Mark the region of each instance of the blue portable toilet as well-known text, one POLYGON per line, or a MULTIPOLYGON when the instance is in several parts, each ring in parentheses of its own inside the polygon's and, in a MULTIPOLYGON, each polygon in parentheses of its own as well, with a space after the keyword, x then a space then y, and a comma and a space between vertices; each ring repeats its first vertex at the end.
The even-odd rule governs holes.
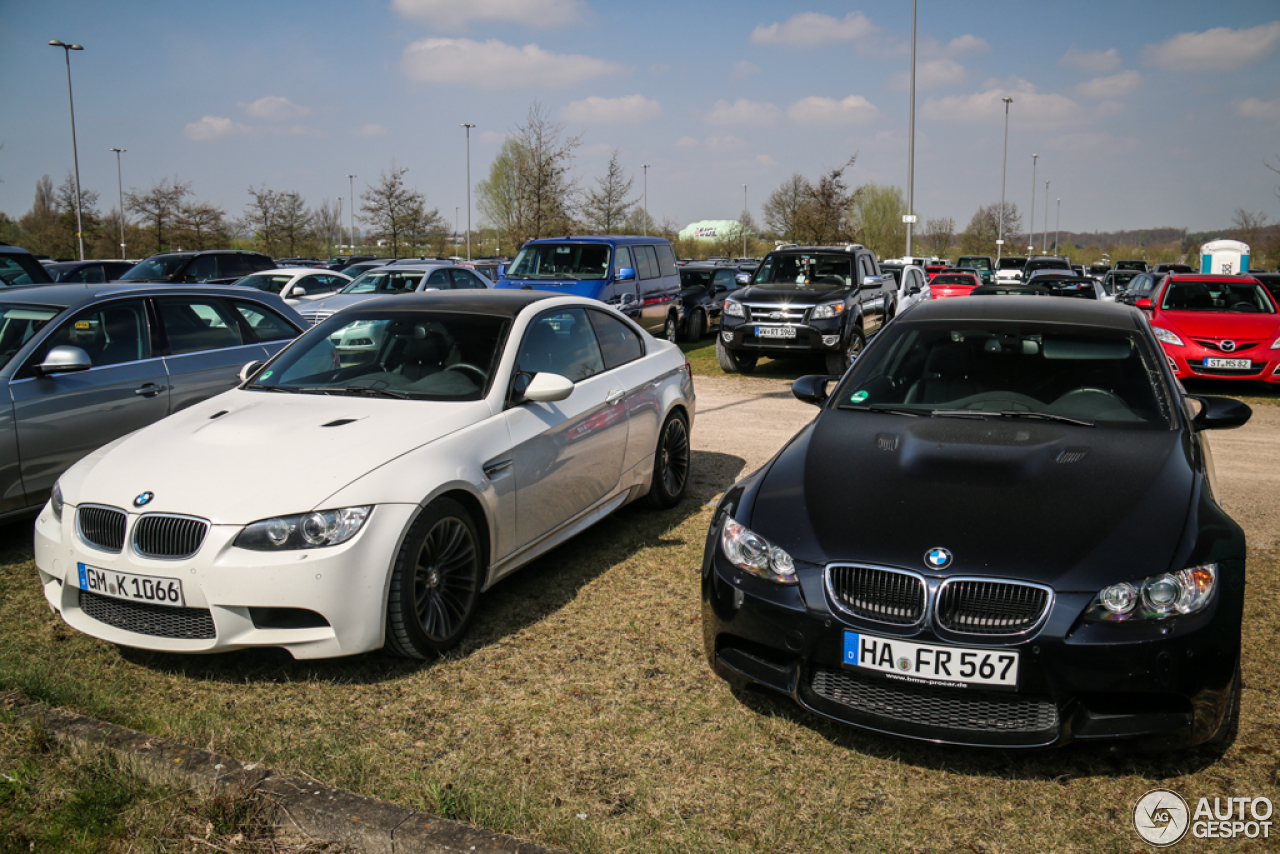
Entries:
POLYGON ((1201 248, 1201 273, 1230 275, 1246 273, 1249 267, 1250 246, 1242 242, 1231 240, 1215 240, 1203 244, 1201 248))

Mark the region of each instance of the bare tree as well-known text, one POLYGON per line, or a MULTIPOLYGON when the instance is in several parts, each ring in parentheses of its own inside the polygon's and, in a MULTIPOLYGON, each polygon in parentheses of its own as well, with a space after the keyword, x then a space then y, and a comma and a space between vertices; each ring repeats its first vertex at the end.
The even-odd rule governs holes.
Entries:
POLYGON ((598 189, 586 191, 583 207, 583 217, 587 228, 593 233, 604 234, 618 233, 623 227, 630 211, 636 205, 637 199, 628 199, 634 184, 634 177, 627 177, 618 161, 618 152, 616 148, 611 156, 605 177, 596 179, 598 189))
POLYGON ((158 183, 153 183, 151 189, 144 194, 132 190, 126 194, 126 206, 129 211, 142 217, 151 231, 154 239, 156 253, 164 250, 166 229, 172 227, 186 196, 190 194, 190 184, 181 182, 175 177, 171 183, 168 179, 163 179, 158 183))
POLYGON ((326 198, 310 213, 313 231, 317 239, 323 242, 326 248, 326 254, 332 254, 332 248, 335 243, 348 242, 342 239, 343 231, 343 204, 341 198, 332 203, 326 198))
POLYGON ((396 167, 393 162, 390 172, 384 172, 378 185, 372 186, 362 194, 361 219, 373 228, 371 238, 389 241, 393 256, 397 258, 402 243, 417 244, 429 241, 437 231, 445 229, 445 225, 437 209, 425 211, 425 198, 421 192, 405 186, 404 176, 408 169, 396 167))
POLYGON ((809 184, 802 174, 796 172, 769 195, 763 207, 766 227, 777 236, 790 242, 794 242, 798 239, 796 230, 801 210, 809 190, 809 184))
POLYGON ((950 250, 954 235, 955 223, 953 217, 939 217, 927 219, 921 238, 921 243, 930 254, 936 257, 945 257, 950 250))
POLYGON ((800 242, 818 245, 846 242, 853 240, 853 232, 850 220, 850 212, 860 193, 860 189, 850 191, 844 178, 845 171, 853 166, 856 160, 856 154, 845 163, 824 173, 815 184, 811 184, 800 209, 796 230, 800 242))
POLYGON ((261 251, 272 256, 278 255, 282 238, 281 217, 281 194, 264 186, 256 190, 251 186, 248 190, 251 199, 238 223, 240 230, 254 240, 261 251))
POLYGON ((1232 225, 1241 241, 1253 247, 1258 246, 1261 233, 1269 223, 1269 216, 1263 212, 1250 212, 1237 207, 1232 218, 1232 225))
POLYGON ((312 223, 311 214, 306 208, 304 199, 299 193, 292 191, 278 193, 277 221, 282 243, 288 256, 297 256, 300 243, 310 240, 310 231, 312 223))
POLYGON ((509 245, 517 223, 520 198, 517 162, 520 156, 520 142, 514 138, 508 137, 503 143, 491 166, 488 178, 477 183, 477 204, 483 216, 499 233, 499 240, 504 234, 509 245))
POLYGON ((174 234, 179 237, 184 248, 200 250, 212 248, 222 248, 229 245, 225 211, 211 203, 192 202, 182 204, 174 221, 174 234))

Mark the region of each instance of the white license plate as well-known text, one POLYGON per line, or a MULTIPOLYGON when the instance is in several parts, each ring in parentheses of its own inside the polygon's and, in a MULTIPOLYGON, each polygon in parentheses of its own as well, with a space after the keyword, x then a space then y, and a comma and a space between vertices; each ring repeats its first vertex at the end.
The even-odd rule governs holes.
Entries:
POLYGON ((892 638, 844 632, 844 662, 847 666, 883 674, 902 680, 918 683, 959 687, 974 686, 1011 690, 1016 689, 1020 654, 1011 650, 993 650, 919 644, 892 638))
POLYGON ((1232 369, 1251 369, 1251 359, 1206 358, 1204 362, 1204 366, 1209 368, 1232 369))
POLYGON ((185 605, 181 581, 173 578, 134 575, 94 567, 78 562, 79 589, 114 598, 159 605, 181 607, 185 605))
POLYGON ((782 326, 780 327, 757 327, 757 336, 763 338, 796 338, 796 331, 795 327, 789 326, 782 326))

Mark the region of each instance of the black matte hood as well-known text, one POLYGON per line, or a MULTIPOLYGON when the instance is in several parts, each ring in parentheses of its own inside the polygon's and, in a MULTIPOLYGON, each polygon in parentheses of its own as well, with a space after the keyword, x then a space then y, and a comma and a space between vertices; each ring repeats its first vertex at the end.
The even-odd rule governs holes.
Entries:
POLYGON ((742 522, 805 562, 859 561, 943 575, 986 575, 1021 578, 1051 585, 1059 591, 1092 591, 1118 580, 1139 578, 1169 570, 1187 520, 1197 477, 1179 432, 1088 428, 1022 420, 917 417, 828 409, 773 461, 751 512, 739 514, 742 522), (954 553, 953 565, 941 573, 925 569, 924 553, 939 546, 954 553))
POLYGON ((785 303, 808 306, 824 302, 841 300, 848 296, 850 288, 834 288, 826 290, 817 290, 760 286, 751 286, 733 292, 730 298, 744 302, 766 302, 772 304, 781 304, 785 303))

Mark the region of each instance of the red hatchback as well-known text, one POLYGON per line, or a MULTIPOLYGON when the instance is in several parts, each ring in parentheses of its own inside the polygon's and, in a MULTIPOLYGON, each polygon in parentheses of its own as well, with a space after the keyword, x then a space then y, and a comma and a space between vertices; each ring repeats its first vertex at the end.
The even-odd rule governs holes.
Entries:
POLYGON ((1169 275, 1151 299, 1151 324, 1178 378, 1202 377, 1259 380, 1280 383, 1280 313, 1273 298, 1259 282, 1248 276, 1194 275, 1169 275))
POLYGON ((952 297, 967 296, 975 288, 980 286, 981 282, 977 275, 971 273, 941 272, 930 281, 930 289, 933 299, 952 297))

